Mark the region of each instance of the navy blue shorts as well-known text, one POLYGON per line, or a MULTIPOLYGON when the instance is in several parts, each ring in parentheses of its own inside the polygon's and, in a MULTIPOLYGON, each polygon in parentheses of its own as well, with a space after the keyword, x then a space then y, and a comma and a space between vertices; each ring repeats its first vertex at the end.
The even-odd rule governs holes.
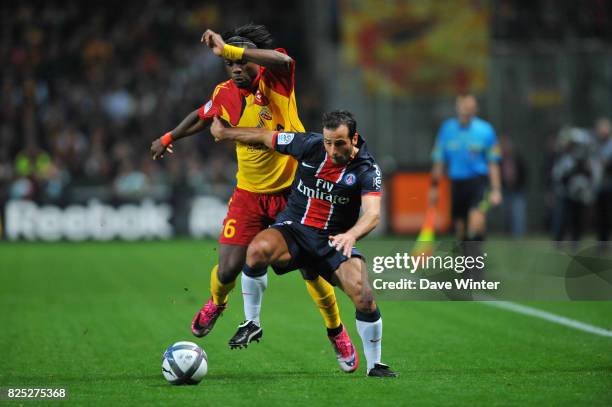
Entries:
MULTIPOLYGON (((292 258, 289 264, 284 267, 273 267, 274 272, 279 275, 284 274, 297 269, 305 269, 316 273, 332 284, 332 276, 342 263, 350 259, 330 245, 329 236, 329 232, 323 231, 294 222, 288 221, 272 224, 269 228, 273 228, 281 232, 287 245, 292 258)), ((353 246, 351 257, 356 257, 364 259, 363 255, 353 246)))

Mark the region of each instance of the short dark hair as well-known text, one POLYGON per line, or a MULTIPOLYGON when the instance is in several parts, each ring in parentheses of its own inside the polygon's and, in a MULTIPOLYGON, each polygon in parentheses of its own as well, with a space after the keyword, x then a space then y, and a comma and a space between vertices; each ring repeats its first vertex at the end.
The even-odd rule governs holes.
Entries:
POLYGON ((344 110, 335 110, 330 112, 324 113, 323 118, 323 127, 331 130, 335 130, 342 125, 346 125, 348 129, 349 133, 349 138, 352 138, 355 134, 357 130, 357 125, 352 113, 348 111, 344 110))
POLYGON ((273 44, 273 37, 264 25, 257 25, 253 23, 248 23, 248 24, 235 28, 222 34, 222 37, 224 41, 228 42, 228 40, 236 38, 236 40, 245 39, 253 43, 258 49, 271 49, 273 44))

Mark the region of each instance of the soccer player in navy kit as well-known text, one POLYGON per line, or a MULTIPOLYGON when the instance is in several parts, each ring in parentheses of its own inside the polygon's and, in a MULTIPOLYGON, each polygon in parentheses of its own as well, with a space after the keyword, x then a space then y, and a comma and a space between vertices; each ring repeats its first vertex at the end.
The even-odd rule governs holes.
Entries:
MULTIPOLYGON (((217 140, 229 139, 249 144, 263 144, 281 153, 292 155, 299 163, 287 205, 270 228, 259 233, 249 245, 246 264, 242 273, 256 276, 264 273, 270 264, 278 275, 300 268, 319 275, 340 288, 351 298, 356 308, 357 329, 362 340, 367 363, 367 376, 392 377, 398 375, 381 362, 382 320, 369 283, 364 259, 354 246, 356 241, 365 236, 376 227, 380 219, 381 197, 381 172, 373 157, 368 152, 365 142, 356 131, 356 122, 351 113, 346 111, 333 111, 323 116, 323 134, 275 132, 264 129, 246 128, 225 128, 217 118, 210 129, 217 140)), ((346 371, 353 371, 359 361, 353 345, 350 350, 336 349, 339 362, 343 354, 346 371)))
POLYGON ((494 128, 488 122, 476 117, 477 103, 474 96, 469 94, 457 97, 456 105, 457 117, 446 120, 440 128, 433 152, 432 186, 430 192, 430 204, 436 204, 438 196, 438 184, 446 166, 451 183, 451 209, 456 235, 459 241, 470 242, 464 246, 464 255, 481 255, 480 242, 483 240, 486 228, 486 210, 489 205, 498 206, 502 200, 499 162, 500 158, 499 148, 494 128), (489 188, 489 197, 485 196, 489 188))

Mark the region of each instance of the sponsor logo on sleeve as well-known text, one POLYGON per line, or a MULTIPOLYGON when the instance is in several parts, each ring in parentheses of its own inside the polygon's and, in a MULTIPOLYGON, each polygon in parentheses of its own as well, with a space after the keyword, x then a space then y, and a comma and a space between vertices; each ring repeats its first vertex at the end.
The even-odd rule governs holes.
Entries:
POLYGON ((212 106, 212 100, 210 100, 205 104, 204 109, 204 114, 207 114, 212 106))
POLYGON ((376 176, 373 179, 373 186, 374 188, 379 190, 381 189, 382 179, 381 172, 378 166, 378 165, 375 164, 374 167, 376 176))
POLYGON ((291 143, 294 138, 294 133, 286 133, 282 132, 277 134, 277 144, 280 145, 287 145, 291 143))

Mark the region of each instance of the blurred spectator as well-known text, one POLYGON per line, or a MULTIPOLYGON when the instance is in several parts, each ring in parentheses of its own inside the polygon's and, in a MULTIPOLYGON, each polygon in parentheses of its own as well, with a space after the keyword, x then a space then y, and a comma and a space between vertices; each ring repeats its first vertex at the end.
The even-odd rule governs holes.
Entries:
POLYGON ((544 209, 544 216, 542 220, 542 225, 544 230, 555 230, 555 224, 557 217, 556 212, 555 192, 553 179, 552 175, 554 166, 560 153, 557 137, 558 136, 556 131, 550 131, 546 136, 545 148, 542 153, 544 158, 541 164, 541 173, 543 176, 541 181, 543 185, 544 209))
POLYGON ((147 156, 142 156, 140 163, 140 169, 148 181, 149 189, 148 196, 156 200, 162 201, 168 199, 170 194, 170 189, 167 175, 163 170, 163 169, 147 156))
POLYGON ((66 193, 66 189, 71 179, 69 174, 62 161, 55 159, 51 165, 48 172, 48 176, 42 192, 43 194, 41 200, 47 202, 62 203, 66 193))
POLYGON ((572 249, 576 250, 583 235, 584 215, 586 207, 594 201, 596 188, 600 174, 598 164, 592 157, 593 142, 588 132, 582 129, 574 128, 565 128, 561 130, 559 138, 560 146, 562 152, 555 162, 552 172, 552 176, 555 194, 555 207, 554 238, 557 243, 563 241, 568 230, 572 245, 572 249))
POLYGON ((121 162, 119 172, 114 182, 114 188, 115 196, 120 200, 138 200, 143 198, 148 195, 150 187, 149 180, 145 174, 134 166, 133 162, 128 157, 121 162))
POLYGON ((597 193, 596 202, 597 214, 596 221, 597 236, 601 249, 608 249, 609 233, 611 225, 612 207, 612 128, 609 118, 600 118, 595 125, 596 147, 595 153, 602 172, 602 178, 597 193))
POLYGON ((111 167, 106 147, 107 139, 104 128, 98 127, 92 132, 89 152, 84 165, 84 173, 88 181, 94 184, 101 184, 111 176, 111 167))
POLYGON ((502 205, 504 216, 504 221, 506 232, 517 238, 523 236, 526 230, 526 206, 525 188, 527 176, 527 169, 525 161, 520 153, 515 150, 514 144, 510 138, 505 134, 500 137, 501 158, 500 168, 504 200, 502 205))
POLYGON ((112 89, 107 92, 102 99, 102 103, 106 114, 113 122, 123 123, 129 119, 136 111, 136 103, 131 93, 118 81, 116 81, 112 89))
POLYGON ((47 180, 51 173, 52 168, 51 159, 48 153, 40 148, 31 137, 27 137, 26 147, 15 156, 14 163, 14 168, 15 178, 10 187, 10 197, 14 199, 36 199, 40 197, 40 189, 47 180))

